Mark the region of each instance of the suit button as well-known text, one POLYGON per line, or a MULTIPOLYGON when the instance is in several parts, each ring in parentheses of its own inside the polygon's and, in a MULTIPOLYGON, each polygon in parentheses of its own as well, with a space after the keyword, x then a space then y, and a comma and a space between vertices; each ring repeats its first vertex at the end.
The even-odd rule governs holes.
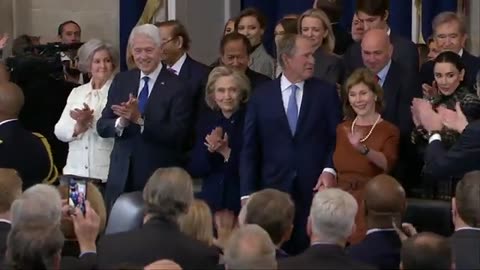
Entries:
POLYGON ((88 146, 86 146, 85 149, 88 150, 88 146))
POLYGON ((88 166, 85 166, 85 169, 88 169, 88 166))

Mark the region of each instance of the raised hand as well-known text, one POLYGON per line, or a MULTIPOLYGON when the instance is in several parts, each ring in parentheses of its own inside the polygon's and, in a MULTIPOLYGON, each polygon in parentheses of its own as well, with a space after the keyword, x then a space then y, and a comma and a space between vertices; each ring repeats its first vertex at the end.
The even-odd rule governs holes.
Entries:
POLYGON ((462 133, 465 128, 468 124, 468 121, 462 110, 459 102, 457 102, 455 107, 455 111, 451 110, 448 109, 444 107, 440 107, 438 108, 438 112, 441 117, 443 125, 450 129, 452 129, 460 133, 462 133))

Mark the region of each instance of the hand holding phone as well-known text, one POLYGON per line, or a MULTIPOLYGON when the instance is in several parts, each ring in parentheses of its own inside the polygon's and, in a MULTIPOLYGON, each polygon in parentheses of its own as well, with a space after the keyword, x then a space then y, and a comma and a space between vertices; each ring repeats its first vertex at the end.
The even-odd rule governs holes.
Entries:
POLYGON ((87 193, 87 187, 86 180, 81 180, 73 178, 69 179, 69 197, 68 195, 69 206, 73 208, 79 208, 85 216, 85 212, 86 208, 85 204, 87 193))

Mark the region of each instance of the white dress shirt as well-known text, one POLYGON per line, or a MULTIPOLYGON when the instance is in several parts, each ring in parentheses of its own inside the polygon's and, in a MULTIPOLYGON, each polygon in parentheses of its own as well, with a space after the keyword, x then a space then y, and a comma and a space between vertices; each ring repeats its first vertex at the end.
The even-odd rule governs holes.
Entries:
POLYGON ((169 68, 174 70, 176 75, 180 75, 179 74, 184 63, 186 59, 187 55, 185 52, 176 62, 175 64, 171 66, 166 66, 169 68))
POLYGON ((55 134, 58 139, 69 144, 69 149, 66 166, 62 169, 64 174, 71 174, 80 176, 101 179, 104 183, 107 179, 110 162, 110 155, 113 148, 114 138, 103 138, 99 136, 96 130, 96 123, 101 116, 102 111, 106 104, 109 90, 112 81, 108 80, 101 89, 95 90, 93 88, 91 82, 73 89, 68 98, 67 103, 59 120, 55 127, 55 134), (94 111, 92 127, 85 132, 73 138, 76 121, 70 117, 70 111, 76 109, 81 109, 84 107, 83 103, 85 103, 94 111))

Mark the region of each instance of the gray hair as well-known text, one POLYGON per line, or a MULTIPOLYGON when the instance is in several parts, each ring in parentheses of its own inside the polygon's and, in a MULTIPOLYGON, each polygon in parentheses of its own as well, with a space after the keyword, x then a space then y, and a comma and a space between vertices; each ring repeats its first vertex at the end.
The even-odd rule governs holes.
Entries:
POLYGON ((64 243, 64 237, 58 224, 53 225, 42 224, 44 223, 33 222, 12 227, 8 235, 7 242, 7 246, 6 259, 7 265, 12 265, 16 269, 56 269, 56 265, 60 259, 60 253, 64 243))
POLYGON ((151 39, 152 39, 156 46, 159 47, 161 46, 161 39, 160 34, 158 29, 155 25, 151 24, 144 24, 134 27, 132 30, 129 37, 128 44, 131 49, 134 38, 138 35, 143 35, 147 36, 151 39))
POLYGON ((169 168, 160 168, 155 171, 149 179, 143 191, 143 197, 146 207, 146 214, 163 218, 176 222, 181 214, 186 214, 194 199, 193 192, 193 186, 191 177, 184 169, 177 167, 171 167, 169 168))
POLYGON ((459 14, 449 11, 444 11, 446 12, 442 12, 435 16, 435 17, 432 22, 432 28, 435 34, 436 34, 436 30, 440 25, 451 22, 455 21, 459 23, 459 30, 462 35, 463 35, 467 33, 467 29, 465 21, 465 17, 463 15, 459 14))
POLYGON ((243 73, 234 70, 224 66, 220 66, 213 69, 210 73, 208 77, 208 81, 206 86, 206 90, 205 99, 207 105, 213 110, 218 109, 218 107, 213 97, 213 94, 215 90, 215 84, 219 78, 224 77, 230 76, 234 79, 235 84, 240 92, 241 103, 245 103, 248 101, 250 94, 250 82, 247 76, 243 73))
POLYGON ((313 234, 320 238, 323 241, 332 243, 336 243, 340 241, 344 241, 351 235, 355 222, 355 218, 358 208, 356 200, 348 193, 340 189, 334 188, 330 188, 319 192, 314 197, 310 212, 310 217, 312 224, 312 228, 313 234))
POLYGON ((61 210, 62 206, 60 194, 56 188, 52 186, 44 184, 37 184, 27 189, 18 199, 13 202, 11 207, 12 223, 12 227, 22 224, 36 222, 40 222, 46 224, 60 224, 61 216, 61 210))
POLYGON ((80 47, 77 54, 79 59, 78 65, 79 71, 86 73, 91 71, 91 66, 95 53, 102 50, 106 50, 109 54, 114 68, 118 67, 118 54, 111 44, 103 41, 99 39, 91 39, 80 47))
POLYGON ((239 229, 232 234, 225 248, 224 255, 225 262, 227 269, 232 270, 249 269, 253 270, 258 269, 277 269, 277 263, 275 255, 276 253, 276 248, 266 231, 256 224, 249 224, 239 228, 239 229))
POLYGON ((290 34, 288 33, 283 35, 280 39, 278 43, 277 51, 278 61, 281 67, 285 69, 285 64, 282 57, 284 55, 286 55, 290 57, 294 55, 296 50, 296 45, 297 39, 301 38, 305 38, 304 37, 298 34, 290 34))

